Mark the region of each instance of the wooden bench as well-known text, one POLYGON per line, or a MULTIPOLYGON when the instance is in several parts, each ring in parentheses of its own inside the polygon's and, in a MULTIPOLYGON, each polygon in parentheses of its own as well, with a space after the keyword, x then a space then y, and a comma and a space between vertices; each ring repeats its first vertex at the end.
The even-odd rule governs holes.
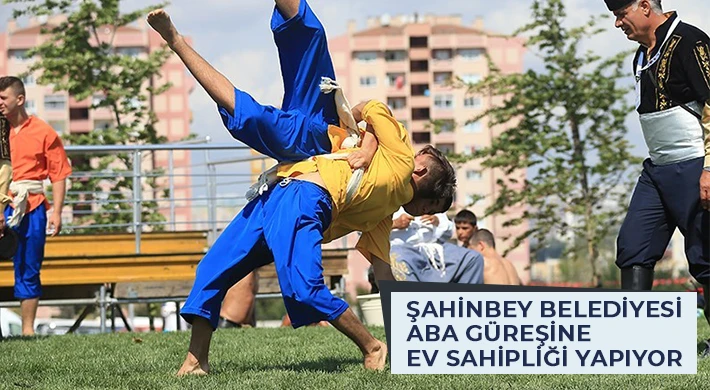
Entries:
MULTIPOLYGON (((198 231, 170 232, 146 233, 141 234, 140 253, 135 252, 135 235, 124 233, 115 234, 71 235, 48 237, 45 249, 45 257, 41 271, 43 289, 42 304, 52 305, 52 301, 72 299, 97 299, 93 305, 100 305, 103 311, 109 306, 119 303, 145 299, 182 300, 188 293, 194 279, 196 267, 208 249, 208 232, 198 231)), ((347 261, 348 249, 336 250, 328 249, 323 251, 324 278, 328 287, 344 294, 343 277, 348 273, 347 261)), ((12 261, 0 261, 0 302, 15 302, 13 295, 14 273, 12 261)), ((274 294, 280 292, 274 265, 270 264, 259 269, 259 294, 274 294)))
MULTIPOLYGON (((48 238, 45 248, 45 257, 41 271, 42 286, 102 284, 106 283, 193 280, 196 267, 208 249, 207 232, 176 232, 144 233, 141 238, 140 253, 136 253, 134 234, 68 235, 48 238)), ((4 261, 0 263, 0 287, 11 287, 14 283, 14 274, 12 262, 4 261)))

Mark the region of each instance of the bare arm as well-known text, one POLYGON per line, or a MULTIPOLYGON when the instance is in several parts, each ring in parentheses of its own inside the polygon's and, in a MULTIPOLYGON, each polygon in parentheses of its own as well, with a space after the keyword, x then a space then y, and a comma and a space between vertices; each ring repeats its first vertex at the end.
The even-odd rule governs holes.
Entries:
POLYGON ((165 11, 161 9, 151 12, 148 16, 148 22, 163 38, 171 49, 177 54, 190 72, 213 100, 218 105, 226 109, 233 116, 235 103, 234 92, 234 86, 230 81, 203 58, 186 42, 183 36, 179 34, 165 11))
POLYGON ((56 236, 61 230, 61 217, 66 191, 66 179, 63 179, 52 183, 53 207, 53 212, 48 221, 49 228, 52 232, 51 235, 56 236))

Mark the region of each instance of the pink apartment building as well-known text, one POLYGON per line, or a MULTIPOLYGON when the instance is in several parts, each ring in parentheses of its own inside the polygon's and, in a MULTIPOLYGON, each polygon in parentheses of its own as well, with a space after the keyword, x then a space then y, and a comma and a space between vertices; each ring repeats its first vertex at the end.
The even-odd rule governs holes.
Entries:
MULTIPOLYGON (((36 83, 36 74, 24 78, 27 91, 27 107, 29 111, 46 121, 59 133, 81 133, 105 128, 113 124, 112 114, 106 109, 91 110, 92 99, 77 101, 65 92, 60 91, 54 92, 51 86, 42 86, 36 83)), ((194 87, 194 80, 186 74, 185 68, 174 53, 163 67, 160 80, 153 80, 160 85, 168 81, 172 83, 172 87, 166 92, 153 98, 148 102, 153 108, 159 120, 156 126, 159 134, 166 137, 171 142, 178 141, 189 135, 192 116, 189 106, 188 97, 194 87)), ((9 21, 5 32, 0 33, 0 75, 18 75, 27 70, 33 60, 27 56, 27 50, 37 45, 42 41, 41 28, 56 23, 57 19, 51 18, 47 20, 30 20, 27 26, 20 26, 13 20, 9 21)), ((143 56, 161 46, 163 42, 159 35, 143 23, 119 28, 115 35, 114 42, 118 52, 131 56, 143 56)), ((175 151, 173 155, 175 198, 182 199, 176 203, 176 213, 177 230, 188 228, 185 222, 191 221, 190 200, 192 193, 190 175, 190 153, 185 151, 175 151)), ((153 156, 143 155, 144 169, 150 169, 154 166, 168 168, 168 153, 159 151, 153 156)), ((113 32, 107 26, 102 32, 109 38, 113 32)), ((144 192, 144 199, 153 198, 152 194, 144 192)), ((168 213, 167 207, 160 212, 168 213)))
MULTIPOLYGON (((409 129, 415 150, 429 143, 444 151, 464 153, 490 145, 491 139, 501 132, 502 128, 490 128, 485 120, 469 123, 471 119, 495 102, 493 97, 467 94, 464 89, 448 87, 447 82, 456 77, 468 82, 476 82, 488 74, 487 56, 505 73, 523 72, 524 48, 522 40, 499 35, 485 30, 479 18, 471 26, 463 25, 461 16, 404 15, 395 17, 384 16, 369 19, 364 30, 357 30, 354 21, 349 24, 347 35, 332 38, 329 43, 337 77, 352 104, 368 99, 376 99, 386 101, 399 121, 409 129), (430 119, 443 125, 439 134, 430 128, 430 119)), ((495 198, 497 180, 505 177, 503 173, 495 170, 482 170, 478 162, 472 161, 457 167, 459 185, 451 215, 464 208, 469 208, 479 217, 495 198), (479 195, 484 198, 471 206, 472 200, 479 195)), ((516 210, 514 215, 483 218, 479 221, 479 226, 490 230, 496 235, 499 247, 502 251, 509 245, 502 238, 527 230, 527 224, 514 228, 503 228, 503 223, 510 218, 519 216, 523 210, 516 210)), ((350 290, 365 284, 368 263, 358 253, 352 253, 350 261, 350 290)), ((509 254, 508 259, 512 261, 524 282, 528 281, 529 247, 527 242, 509 254)), ((352 236, 349 244, 355 244, 357 237, 352 236)))

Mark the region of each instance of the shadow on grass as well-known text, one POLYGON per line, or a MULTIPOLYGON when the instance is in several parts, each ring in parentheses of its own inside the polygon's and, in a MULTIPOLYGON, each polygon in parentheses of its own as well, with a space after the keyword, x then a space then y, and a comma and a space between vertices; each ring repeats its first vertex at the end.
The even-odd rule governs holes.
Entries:
POLYGON ((347 358, 323 358, 318 360, 306 361, 293 364, 276 364, 252 365, 246 366, 233 361, 226 362, 213 366, 212 372, 216 374, 220 374, 232 372, 263 371, 285 371, 308 372, 317 372, 340 373, 347 371, 349 366, 354 365, 358 365, 362 366, 363 363, 361 359, 347 358))

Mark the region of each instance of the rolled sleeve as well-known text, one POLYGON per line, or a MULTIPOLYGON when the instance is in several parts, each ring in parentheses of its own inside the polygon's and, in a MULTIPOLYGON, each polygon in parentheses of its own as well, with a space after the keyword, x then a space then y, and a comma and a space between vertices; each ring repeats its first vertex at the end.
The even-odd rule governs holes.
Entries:
POLYGON ((413 159, 414 152, 406 130, 390 113, 386 105, 376 100, 372 100, 364 107, 362 115, 364 120, 372 127, 380 147, 386 149, 391 153, 406 158, 413 159))
POLYGON ((56 133, 51 133, 45 140, 45 152, 47 164, 47 171, 49 179, 53 183, 64 180, 71 175, 72 169, 61 140, 56 133))

